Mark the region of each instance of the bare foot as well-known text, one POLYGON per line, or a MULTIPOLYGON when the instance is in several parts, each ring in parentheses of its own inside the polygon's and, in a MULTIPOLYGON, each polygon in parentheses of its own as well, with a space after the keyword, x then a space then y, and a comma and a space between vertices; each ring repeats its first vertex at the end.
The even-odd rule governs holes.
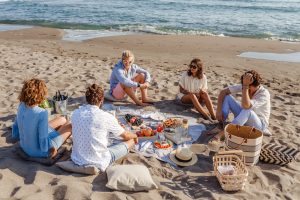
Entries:
POLYGON ((153 104, 157 101, 155 101, 151 99, 145 99, 141 101, 144 103, 153 104))
POLYGON ((50 158, 54 158, 57 154, 58 153, 56 148, 53 147, 49 149, 49 156, 50 158))

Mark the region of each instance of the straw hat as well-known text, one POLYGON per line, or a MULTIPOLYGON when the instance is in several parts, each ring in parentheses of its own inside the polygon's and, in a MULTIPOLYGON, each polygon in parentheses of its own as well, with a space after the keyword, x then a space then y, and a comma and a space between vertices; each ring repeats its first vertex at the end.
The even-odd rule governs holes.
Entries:
POLYGON ((196 154, 192 152, 189 148, 177 148, 177 149, 171 152, 170 154, 170 158, 176 165, 186 167, 184 166, 189 166, 193 165, 197 162, 197 158, 196 154))

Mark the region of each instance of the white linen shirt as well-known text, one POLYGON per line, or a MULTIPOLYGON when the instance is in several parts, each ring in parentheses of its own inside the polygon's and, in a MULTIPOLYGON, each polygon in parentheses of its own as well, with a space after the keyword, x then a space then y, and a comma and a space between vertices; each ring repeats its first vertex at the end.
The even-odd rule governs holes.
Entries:
MULTIPOLYGON (((257 91, 254 94, 250 100, 251 104, 251 108, 257 115, 261 120, 264 126, 263 132, 268 132, 269 119, 271 110, 270 95, 269 91, 261 85, 257 91)), ((239 93, 237 92, 242 92, 242 85, 240 84, 236 85, 230 86, 228 88, 232 94, 239 93)))
MULTIPOLYGON (((181 76, 179 83, 181 87, 189 92, 194 93, 199 93, 201 89, 202 90, 207 90, 208 88, 207 83, 207 79, 205 74, 203 74, 203 78, 200 79, 196 77, 190 76, 189 77, 187 72, 184 72, 181 76)), ((178 94, 177 95, 177 99, 181 99, 184 95, 185 94, 180 93, 178 94)))
POLYGON ((72 130, 73 144, 71 158, 74 163, 80 165, 94 165, 98 167, 101 171, 105 171, 109 165, 111 160, 111 155, 107 147, 108 145, 108 134, 111 133, 117 137, 125 131, 119 124, 117 120, 113 115, 102 110, 98 107, 94 105, 85 105, 74 111, 71 118, 72 124, 72 130))

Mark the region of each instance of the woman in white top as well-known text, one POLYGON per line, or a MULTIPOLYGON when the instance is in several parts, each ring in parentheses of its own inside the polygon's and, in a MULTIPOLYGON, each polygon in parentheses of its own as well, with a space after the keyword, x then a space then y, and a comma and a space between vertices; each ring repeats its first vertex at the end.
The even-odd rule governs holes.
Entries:
POLYGON ((190 63, 188 71, 184 72, 181 77, 180 80, 179 84, 180 92, 177 96, 178 100, 185 104, 193 104, 197 111, 202 114, 205 119, 211 119, 215 120, 216 118, 212 103, 210 98, 207 92, 208 87, 207 86, 207 80, 206 76, 203 72, 203 65, 201 60, 196 58, 195 58, 190 63), (209 113, 205 110, 201 104, 201 102, 204 102, 209 112, 209 113))

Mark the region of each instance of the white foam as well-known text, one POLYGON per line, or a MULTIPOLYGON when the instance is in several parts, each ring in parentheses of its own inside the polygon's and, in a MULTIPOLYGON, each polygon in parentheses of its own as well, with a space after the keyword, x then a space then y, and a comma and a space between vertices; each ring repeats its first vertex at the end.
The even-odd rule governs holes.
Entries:
POLYGON ((129 35, 134 33, 128 32, 114 31, 102 30, 104 31, 94 30, 75 30, 65 29, 66 34, 64 35, 63 40, 70 41, 82 41, 95 38, 102 37, 116 36, 125 35, 129 35))
POLYGON ((242 57, 257 59, 260 59, 276 61, 289 62, 300 62, 300 52, 288 53, 271 53, 253 52, 245 52, 237 56, 242 57))
POLYGON ((32 28, 32 26, 18 25, 12 25, 4 24, 0 24, 0 31, 5 31, 18 30, 30 28, 32 28))

